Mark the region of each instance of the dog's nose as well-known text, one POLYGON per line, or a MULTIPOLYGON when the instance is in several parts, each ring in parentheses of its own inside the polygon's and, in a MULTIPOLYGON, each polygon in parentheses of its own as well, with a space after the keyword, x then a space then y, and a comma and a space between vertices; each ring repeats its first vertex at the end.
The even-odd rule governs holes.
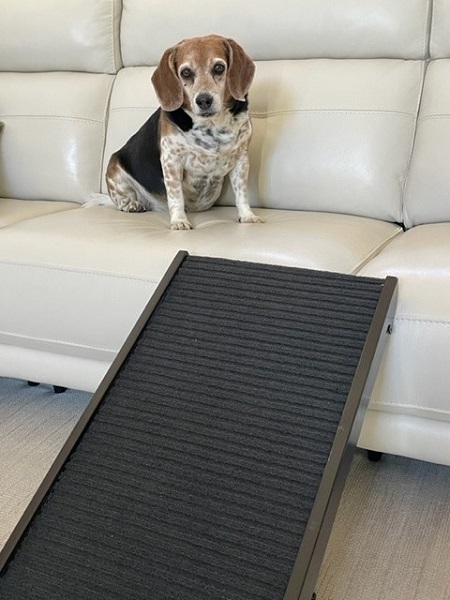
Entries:
POLYGON ((211 106, 213 102, 213 97, 208 93, 202 93, 197 96, 197 97, 195 101, 198 106, 201 110, 208 110, 211 106))

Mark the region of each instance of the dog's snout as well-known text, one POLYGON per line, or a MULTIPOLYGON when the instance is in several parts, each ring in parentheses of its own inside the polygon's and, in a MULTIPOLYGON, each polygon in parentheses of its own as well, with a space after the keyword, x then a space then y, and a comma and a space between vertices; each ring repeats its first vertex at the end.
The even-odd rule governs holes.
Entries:
POLYGON ((197 97, 195 101, 197 105, 201 110, 205 111, 211 108, 211 107, 213 103, 213 98, 211 94, 207 93, 200 93, 197 97))

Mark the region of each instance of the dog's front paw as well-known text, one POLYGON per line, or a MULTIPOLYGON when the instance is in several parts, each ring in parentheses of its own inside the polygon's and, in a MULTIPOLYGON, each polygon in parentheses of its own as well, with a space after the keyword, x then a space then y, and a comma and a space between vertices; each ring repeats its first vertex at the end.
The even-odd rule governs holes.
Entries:
POLYGON ((242 223, 262 223, 265 221, 260 217, 258 216, 251 212, 252 213, 249 213, 239 217, 239 222, 242 223))
POLYGON ((193 227, 190 222, 186 219, 182 219, 175 221, 171 222, 170 226, 171 230, 189 230, 193 229, 193 227))

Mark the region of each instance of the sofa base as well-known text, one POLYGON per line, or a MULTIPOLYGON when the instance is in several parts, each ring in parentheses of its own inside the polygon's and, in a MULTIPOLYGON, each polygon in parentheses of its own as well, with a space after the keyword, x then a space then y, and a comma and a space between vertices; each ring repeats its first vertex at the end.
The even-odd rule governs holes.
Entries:
POLYGON ((450 430, 448 421, 405 414, 396 414, 391 412, 371 409, 369 408, 366 413, 360 437, 358 443, 359 447, 384 453, 393 454, 424 461, 450 466, 450 430))
POLYGON ((95 391, 110 365, 109 361, 95 360, 35 350, 4 345, 0 345, 0 362, 2 366, 2 376, 48 384, 89 392, 95 391))

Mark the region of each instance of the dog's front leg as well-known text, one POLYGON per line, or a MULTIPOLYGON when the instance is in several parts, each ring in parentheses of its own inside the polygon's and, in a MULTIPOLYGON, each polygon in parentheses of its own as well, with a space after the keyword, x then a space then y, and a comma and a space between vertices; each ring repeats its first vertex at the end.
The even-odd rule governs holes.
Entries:
POLYGON ((179 155, 173 155, 169 148, 164 148, 164 143, 161 146, 161 163, 166 190, 168 207, 170 218, 170 228, 173 230, 188 230, 193 228, 186 215, 182 185, 183 167, 179 155))
POLYGON ((263 222, 263 219, 254 214, 249 205, 248 190, 249 161, 247 151, 243 151, 238 157, 235 165, 230 173, 230 180, 235 196, 235 201, 238 213, 238 220, 242 223, 252 223, 263 222))
POLYGON ((166 183, 167 193, 167 199, 170 216, 170 228, 173 230, 188 230, 193 229, 193 227, 187 218, 185 211, 181 181, 170 188, 168 188, 166 183))

